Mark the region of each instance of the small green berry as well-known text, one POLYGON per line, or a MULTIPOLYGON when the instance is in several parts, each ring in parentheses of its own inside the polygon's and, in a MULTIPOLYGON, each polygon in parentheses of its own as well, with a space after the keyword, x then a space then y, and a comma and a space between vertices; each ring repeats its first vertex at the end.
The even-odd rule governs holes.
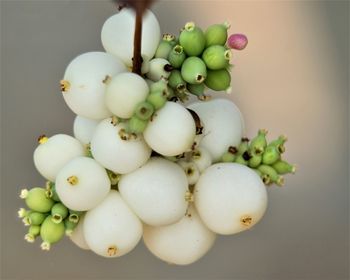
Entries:
MULTIPOLYGON (((56 202, 60 202, 60 199, 56 191, 55 187, 55 183, 53 183, 49 181, 47 181, 46 186, 46 194, 49 198, 53 199, 56 202)), ((90 153, 91 154, 90 146, 89 144, 87 148, 88 154, 90 153)))
POLYGON ((69 213, 70 213, 68 217, 68 219, 69 221, 74 223, 78 223, 80 219, 80 216, 84 213, 81 211, 77 211, 69 209, 69 213))
POLYGON ((192 84, 199 84, 203 82, 206 79, 207 75, 207 71, 206 66, 202 59, 201 59, 197 57, 188 57, 184 62, 181 68, 181 74, 184 80, 189 83, 192 84))
POLYGON ((28 233, 24 236, 26 237, 24 237, 26 241, 32 243, 34 242, 36 237, 40 234, 40 227, 41 229, 40 225, 31 225, 29 228, 28 233))
POLYGON ((216 24, 209 26, 205 32, 206 46, 207 47, 214 45, 225 45, 227 39, 228 33, 227 35, 227 31, 230 26, 228 23, 223 23, 225 24, 216 24))
POLYGON ((66 235, 69 236, 71 235, 78 224, 78 223, 70 221, 69 219, 65 219, 64 221, 65 231, 66 235))
POLYGON ((181 45, 177 45, 173 47, 168 56, 168 60, 171 65, 175 68, 180 68, 186 58, 186 55, 181 45))
POLYGON ((186 90, 186 83, 183 79, 179 70, 173 70, 170 75, 168 79, 168 83, 170 87, 180 92, 182 92, 186 90))
POLYGON ((54 223, 59 223, 64 219, 67 217, 69 212, 67 207, 61 203, 57 203, 52 207, 51 212, 52 218, 54 223))
POLYGON ((265 149, 265 150, 262 156, 262 162, 265 164, 269 165, 273 164, 280 159, 280 152, 279 152, 277 147, 273 145, 268 145, 265 149))
POLYGON ((242 137, 241 142, 238 147, 238 152, 236 152, 240 155, 241 155, 245 152, 248 151, 249 145, 249 139, 247 138, 243 138, 242 137))
POLYGON ((40 233, 41 238, 44 242, 40 245, 43 250, 48 250, 50 249, 50 245, 57 242, 63 237, 65 232, 65 228, 64 223, 56 223, 52 221, 52 217, 50 214, 44 221, 41 226, 40 233))
POLYGON ((249 146, 249 151, 253 154, 261 155, 264 151, 267 145, 266 136, 267 132, 268 131, 264 129, 260 129, 257 136, 251 140, 251 142, 249 146))
POLYGON ((205 85, 209 88, 216 91, 222 91, 224 90, 229 93, 231 90, 230 84, 231 82, 231 76, 228 70, 224 69, 220 69, 222 70, 208 70, 207 72, 207 76, 205 81, 205 85))
POLYGON ((287 162, 282 160, 279 160, 272 165, 272 166, 278 173, 279 174, 283 175, 284 174, 291 173, 295 173, 296 169, 296 166, 294 165, 292 165, 287 162))
POLYGON ((47 215, 47 214, 42 213, 38 212, 31 212, 28 216, 28 220, 31 226, 32 225, 37 226, 42 224, 45 219, 47 215))
POLYGON ((33 188, 30 190, 22 190, 21 195, 22 198, 24 198, 27 205, 31 210, 44 213, 50 211, 54 203, 54 202, 51 198, 47 197, 46 190, 42 188, 36 187, 38 188, 33 188))
POLYGON ((132 133, 138 134, 142 133, 145 129, 148 123, 148 120, 142 120, 137 117, 135 115, 131 117, 128 122, 128 130, 132 133))
POLYGON ((136 109, 135 110, 135 115, 138 119, 146 121, 147 120, 151 117, 154 112, 154 108, 152 104, 146 101, 144 101, 137 105, 136 109))
POLYGON ((280 154, 284 153, 285 151, 284 143, 287 141, 287 137, 284 135, 282 135, 278 137, 279 138, 269 143, 269 146, 276 146, 280 154))
POLYGON ((257 169, 264 174, 268 175, 272 182, 279 184, 277 185, 281 185, 285 182, 283 182, 283 177, 280 176, 274 168, 268 165, 261 164, 257 169))
POLYGON ((231 51, 220 45, 213 45, 204 50, 202 57, 208 69, 214 70, 218 70, 226 68, 229 64, 230 58, 231 60, 232 55, 231 51))
POLYGON ((167 100, 167 93, 164 89, 164 91, 157 91, 151 92, 148 96, 146 100, 151 104, 152 104, 155 109, 156 110, 157 110, 163 107, 165 104, 167 100))
POLYGON ((188 22, 180 34, 179 39, 180 45, 183 46, 185 53, 189 56, 199 56, 203 51, 205 47, 205 37, 203 31, 192 22, 188 22))
POLYGON ((252 154, 251 157, 248 162, 249 167, 254 168, 258 167, 261 164, 262 160, 262 155, 252 154))
POLYGON ((204 83, 200 83, 202 84, 187 84, 187 90, 192 94, 197 96, 198 97, 204 96, 205 87, 204 83))
POLYGON ((155 56, 157 58, 162 58, 167 59, 168 56, 173 47, 176 42, 175 40, 175 36, 169 34, 165 34, 164 33, 163 38, 158 47, 156 51, 155 56))

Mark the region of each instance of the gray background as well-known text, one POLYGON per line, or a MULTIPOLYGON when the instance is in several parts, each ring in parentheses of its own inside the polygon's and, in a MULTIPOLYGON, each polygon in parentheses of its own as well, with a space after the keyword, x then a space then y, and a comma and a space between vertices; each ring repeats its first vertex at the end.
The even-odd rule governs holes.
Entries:
POLYGON ((17 209, 23 205, 17 196, 21 187, 41 185, 45 182, 35 170, 32 160, 37 136, 41 134, 72 133, 72 122, 74 117, 62 99, 58 84, 69 61, 80 53, 102 49, 99 37, 102 24, 115 10, 109 1, 1 1, 1 161, 2 165, 1 192, 1 278, 6 279, 111 279, 130 278, 141 279, 190 278, 217 279, 347 279, 349 260, 348 178, 349 170, 348 152, 349 128, 348 124, 349 30, 349 2, 299 1, 288 2, 192 1, 159 1, 153 7, 164 32, 177 33, 186 21, 192 20, 203 26, 228 20, 232 23, 231 32, 243 32, 249 36, 249 44, 245 52, 234 52, 232 78, 233 93, 229 96, 240 107, 245 118, 248 136, 252 136, 259 128, 268 127, 272 138, 283 132, 289 136, 286 158, 298 164, 299 169, 296 175, 288 177, 284 188, 269 187, 269 207, 264 219, 252 230, 233 236, 221 236, 208 254, 198 262, 186 267, 170 266, 153 257, 141 243, 133 252, 119 259, 106 259, 79 249, 66 239, 46 253, 41 251, 38 242, 33 245, 22 240, 26 230, 16 216, 17 209))

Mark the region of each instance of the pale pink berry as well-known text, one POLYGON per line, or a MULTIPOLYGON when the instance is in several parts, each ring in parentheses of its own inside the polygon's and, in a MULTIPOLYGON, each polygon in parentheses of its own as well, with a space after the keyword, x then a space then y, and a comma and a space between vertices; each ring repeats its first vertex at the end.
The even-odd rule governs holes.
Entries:
POLYGON ((247 45, 248 44, 248 40, 246 36, 243 34, 234 34, 230 35, 227 41, 228 46, 233 49, 239 50, 243 50, 247 45))

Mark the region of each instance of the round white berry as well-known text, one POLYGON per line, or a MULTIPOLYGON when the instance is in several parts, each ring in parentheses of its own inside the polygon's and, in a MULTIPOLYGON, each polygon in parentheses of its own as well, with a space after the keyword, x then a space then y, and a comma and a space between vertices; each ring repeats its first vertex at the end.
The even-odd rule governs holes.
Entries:
POLYGON ((88 119, 80 116, 76 116, 73 126, 73 131, 75 138, 85 145, 90 143, 94 132, 97 125, 98 125, 99 121, 97 120, 88 119))

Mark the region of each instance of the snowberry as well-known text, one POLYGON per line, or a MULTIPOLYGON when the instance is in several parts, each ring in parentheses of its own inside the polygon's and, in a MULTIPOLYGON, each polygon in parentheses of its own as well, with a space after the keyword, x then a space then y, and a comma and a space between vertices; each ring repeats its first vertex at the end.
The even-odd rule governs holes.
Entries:
POLYGON ((99 122, 98 120, 94 120, 85 118, 80 116, 76 116, 73 126, 73 130, 75 138, 85 145, 90 143, 92 137, 96 127, 99 122))

